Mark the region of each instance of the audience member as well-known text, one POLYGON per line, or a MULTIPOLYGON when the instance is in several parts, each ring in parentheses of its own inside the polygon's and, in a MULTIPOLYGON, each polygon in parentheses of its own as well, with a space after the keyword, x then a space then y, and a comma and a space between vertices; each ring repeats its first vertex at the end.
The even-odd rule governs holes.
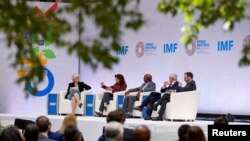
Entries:
POLYGON ((66 127, 64 131, 64 141, 84 141, 82 134, 77 128, 77 127, 73 125, 70 125, 66 127))
POLYGON ((36 120, 36 124, 38 128, 39 132, 39 141, 55 141, 53 140, 48 138, 48 134, 50 122, 48 118, 44 116, 39 116, 36 120))
POLYGON ((217 117, 214 122, 214 125, 228 125, 228 121, 227 121, 226 117, 222 116, 218 117, 217 117))
POLYGON ((38 141, 39 131, 36 125, 34 124, 28 124, 25 129, 24 132, 25 141, 38 141))
POLYGON ((19 129, 13 126, 8 126, 10 127, 6 127, 2 132, 0 137, 0 141, 25 141, 22 135, 22 133, 18 130, 19 129))
POLYGON ((135 141, 150 141, 151 136, 149 128, 145 125, 140 125, 136 127, 134 131, 135 141))
MULTIPOLYGON (((110 122, 112 121, 115 121, 121 123, 123 126, 124 124, 126 119, 125 116, 125 111, 121 109, 117 110, 116 110, 109 113, 106 119, 108 124, 110 122)), ((123 141, 134 141, 134 132, 133 134, 134 130, 133 129, 125 128, 124 127, 123 137, 123 141)), ((105 136, 104 134, 100 137, 99 137, 98 141, 105 141, 105 136)))
POLYGON ((105 141, 122 141, 123 139, 123 135, 124 129, 122 124, 118 122, 114 121, 112 121, 108 123, 105 127, 105 132, 104 130, 105 137, 105 141))
POLYGON ((49 131, 48 135, 50 139, 53 139, 57 141, 63 141, 63 135, 66 127, 71 126, 69 125, 77 126, 77 121, 75 115, 71 114, 69 114, 65 116, 62 124, 59 130, 56 132, 49 131))
POLYGON ((202 129, 198 126, 190 126, 188 129, 187 137, 187 141, 206 141, 206 138, 202 129))
POLYGON ((178 141, 187 141, 187 136, 188 128, 191 126, 187 124, 184 124, 180 126, 178 130, 178 137, 179 137, 178 141))
POLYGON ((135 101, 138 101, 140 96, 141 92, 144 92, 155 91, 156 87, 156 85, 152 80, 152 75, 148 74, 145 74, 144 77, 144 82, 141 86, 136 88, 130 89, 129 90, 125 92, 125 96, 123 106, 123 108, 126 112, 126 117, 129 118, 133 117, 132 113, 135 101), (130 91, 131 92, 137 92, 137 95, 135 96, 129 96, 130 91))

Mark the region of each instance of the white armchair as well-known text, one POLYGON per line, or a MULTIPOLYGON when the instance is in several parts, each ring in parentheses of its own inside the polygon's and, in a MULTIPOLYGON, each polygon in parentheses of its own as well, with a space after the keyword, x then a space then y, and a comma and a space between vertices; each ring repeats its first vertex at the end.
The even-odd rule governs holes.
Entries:
MULTIPOLYGON (((66 90, 62 90, 64 91, 60 91, 59 94, 58 106, 59 110, 58 108, 58 113, 59 115, 64 114, 68 114, 72 113, 71 102, 70 100, 66 99, 65 100, 65 96, 67 92, 66 90)), ((85 113, 85 98, 87 93, 91 92, 91 90, 87 90, 82 92, 81 93, 81 101, 83 104, 81 108, 78 105, 76 108, 75 114, 77 114, 84 115, 85 113)))
MULTIPOLYGON (((142 104, 143 98, 144 96, 148 96, 151 92, 142 92, 140 95, 140 97, 138 101, 135 101, 134 106, 134 107, 139 106, 142 104)), ((142 117, 142 112, 141 112, 137 110, 133 110, 133 116, 136 117, 142 117)), ((135 95, 139 92, 132 92, 128 95, 135 96, 137 96, 135 95)))
MULTIPOLYGON (((108 104, 107 107, 107 111, 104 110, 103 113, 104 116, 108 115, 109 112, 113 111, 118 109, 118 100, 117 102, 118 98, 118 95, 125 95, 123 94, 127 91, 119 91, 121 92, 117 92, 113 93, 113 100, 110 100, 109 106, 108 104)), ((97 92, 95 96, 95 111, 99 111, 99 107, 100 105, 105 91, 103 92, 97 92)))
POLYGON ((198 106, 199 102, 200 92, 196 91, 189 91, 185 92, 171 93, 170 101, 167 105, 165 113, 166 119, 168 119, 172 121, 175 120, 190 120, 192 121, 196 119, 197 112, 198 110, 198 106))

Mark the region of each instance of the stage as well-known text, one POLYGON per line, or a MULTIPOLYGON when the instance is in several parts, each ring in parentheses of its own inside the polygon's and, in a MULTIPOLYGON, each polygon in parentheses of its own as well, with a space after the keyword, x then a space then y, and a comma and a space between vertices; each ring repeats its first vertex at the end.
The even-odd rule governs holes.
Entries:
MULTIPOLYGON (((138 125, 143 124, 147 125, 150 128, 151 132, 151 141, 170 141, 177 140, 177 132, 180 125, 184 124, 197 125, 201 127, 206 135, 207 137, 207 125, 212 124, 213 124, 213 121, 210 121, 196 120, 193 122, 172 121, 174 122, 168 121, 146 121, 142 119, 135 118, 133 119, 126 119, 125 127, 130 128, 134 128, 138 125)), ((78 127, 83 134, 85 141, 97 141, 98 137, 101 135, 103 126, 107 125, 106 124, 106 118, 104 117, 77 116, 78 127)), ((40 115, 22 115, 4 114, 0 114, 0 119, 3 126, 9 125, 13 125, 16 118, 25 119, 35 121, 35 119, 40 115)), ((55 131, 59 129, 63 120, 64 116, 55 116, 47 115, 47 116, 50 120, 52 124, 52 131, 55 131)), ((249 125, 250 123, 237 122, 233 122, 229 124, 247 124, 249 125)))

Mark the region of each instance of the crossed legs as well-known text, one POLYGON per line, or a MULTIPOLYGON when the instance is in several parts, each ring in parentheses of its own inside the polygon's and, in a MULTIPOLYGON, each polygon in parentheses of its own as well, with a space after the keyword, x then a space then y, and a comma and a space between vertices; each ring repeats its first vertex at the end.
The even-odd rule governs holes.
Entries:
POLYGON ((82 104, 80 100, 80 97, 78 93, 74 93, 72 99, 71 100, 72 114, 74 114, 76 109, 76 107, 78 104, 81 109, 82 104))

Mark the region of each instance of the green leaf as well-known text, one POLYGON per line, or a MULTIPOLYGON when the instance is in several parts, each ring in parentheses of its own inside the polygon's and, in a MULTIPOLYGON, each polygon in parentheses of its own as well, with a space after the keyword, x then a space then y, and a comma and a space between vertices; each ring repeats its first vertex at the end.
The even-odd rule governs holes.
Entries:
POLYGON ((39 47, 37 46, 36 45, 33 49, 34 54, 38 54, 39 51, 39 47))
POLYGON ((44 55, 47 59, 55 59, 56 57, 55 53, 51 50, 49 49, 46 49, 42 50, 42 51, 44 55))
POLYGON ((54 42, 50 39, 46 39, 48 40, 45 40, 45 46, 47 47, 54 42))

